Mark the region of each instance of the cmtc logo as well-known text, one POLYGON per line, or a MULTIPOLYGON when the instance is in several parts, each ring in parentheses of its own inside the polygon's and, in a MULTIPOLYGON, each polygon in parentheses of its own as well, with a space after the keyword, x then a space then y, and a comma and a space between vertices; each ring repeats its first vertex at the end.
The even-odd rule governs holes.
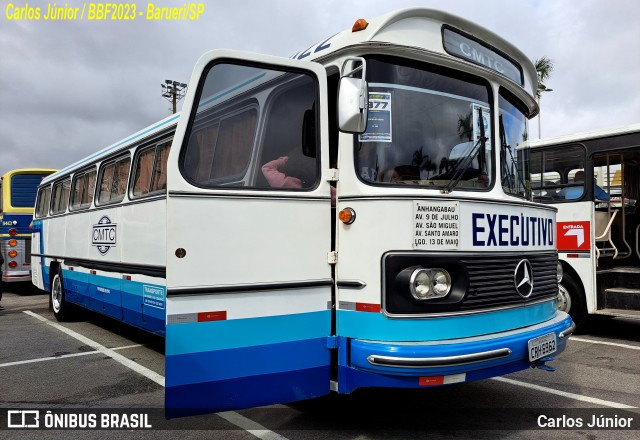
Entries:
POLYGON ((101 255, 106 255, 110 248, 116 246, 117 232, 117 225, 112 223, 108 216, 104 216, 99 220, 98 224, 93 225, 92 234, 92 245, 96 246, 101 255))
POLYGON ((557 222, 557 232, 558 250, 563 251, 590 251, 590 246, 591 235, 590 232, 590 221, 575 221, 573 222, 557 222))

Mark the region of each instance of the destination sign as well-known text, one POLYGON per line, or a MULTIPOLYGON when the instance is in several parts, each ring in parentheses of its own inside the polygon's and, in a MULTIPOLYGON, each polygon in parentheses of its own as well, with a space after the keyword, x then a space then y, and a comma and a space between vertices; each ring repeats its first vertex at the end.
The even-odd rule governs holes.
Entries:
POLYGON ((486 67, 499 73, 522 85, 523 81, 521 67, 517 64, 498 53, 493 49, 450 28, 446 27, 443 30, 443 42, 445 50, 452 55, 486 67))

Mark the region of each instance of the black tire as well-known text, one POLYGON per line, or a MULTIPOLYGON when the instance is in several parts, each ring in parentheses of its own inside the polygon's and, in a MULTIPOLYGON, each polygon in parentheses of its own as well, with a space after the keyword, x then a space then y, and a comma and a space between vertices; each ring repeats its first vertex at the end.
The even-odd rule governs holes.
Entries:
POLYGON ((53 312, 56 319, 61 322, 67 321, 71 319, 73 315, 73 306, 65 301, 64 282, 63 280, 62 271, 59 269, 52 279, 50 299, 51 303, 51 309, 53 312))
POLYGON ((586 300, 583 288, 579 283, 575 281, 573 277, 565 272, 559 286, 560 290, 559 297, 559 309, 567 312, 571 317, 576 325, 577 329, 584 329, 587 323, 587 315, 586 300), (565 298, 567 294, 569 298, 565 298), (565 304, 563 305, 563 300, 565 304))

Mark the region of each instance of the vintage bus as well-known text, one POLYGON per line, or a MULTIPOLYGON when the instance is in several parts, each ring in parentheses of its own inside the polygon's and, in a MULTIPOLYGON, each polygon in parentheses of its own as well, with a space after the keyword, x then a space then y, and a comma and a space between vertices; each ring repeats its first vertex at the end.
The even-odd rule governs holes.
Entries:
POLYGON ((0 177, 0 252, 5 262, 2 267, 2 282, 8 282, 31 281, 31 232, 29 226, 32 219, 37 189, 43 178, 56 171, 52 169, 30 168, 12 170, 0 177))
POLYGON ((307 399, 332 392, 347 393, 362 387, 425 387, 466 382, 544 365, 564 349, 574 326, 570 317, 557 309, 558 279, 554 208, 531 202, 528 149, 523 148, 529 118, 536 114, 534 65, 518 49, 494 34, 466 20, 436 10, 410 9, 356 22, 353 27, 287 58, 223 50, 208 52, 195 65, 182 114, 165 119, 46 179, 40 188, 33 253, 34 264, 41 269, 34 282, 51 293, 54 312, 60 319, 77 304, 166 336, 166 408, 168 417, 307 399))
POLYGON ((586 324, 588 315, 618 316, 640 318, 640 209, 637 204, 640 197, 640 123, 620 128, 583 133, 552 139, 531 142, 531 166, 535 200, 557 207, 557 243, 564 274, 560 285, 559 308, 570 313, 577 325, 586 324))

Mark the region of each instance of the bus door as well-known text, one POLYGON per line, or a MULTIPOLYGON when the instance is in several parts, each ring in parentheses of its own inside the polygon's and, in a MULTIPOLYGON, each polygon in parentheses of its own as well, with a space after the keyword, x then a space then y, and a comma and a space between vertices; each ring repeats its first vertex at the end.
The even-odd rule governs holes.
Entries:
POLYGON ((168 162, 167 241, 166 413, 168 417, 243 408, 307 399, 327 394, 330 389, 330 352, 332 276, 328 256, 331 245, 331 194, 329 182, 326 73, 319 64, 229 51, 213 51, 203 56, 196 64, 168 162))

